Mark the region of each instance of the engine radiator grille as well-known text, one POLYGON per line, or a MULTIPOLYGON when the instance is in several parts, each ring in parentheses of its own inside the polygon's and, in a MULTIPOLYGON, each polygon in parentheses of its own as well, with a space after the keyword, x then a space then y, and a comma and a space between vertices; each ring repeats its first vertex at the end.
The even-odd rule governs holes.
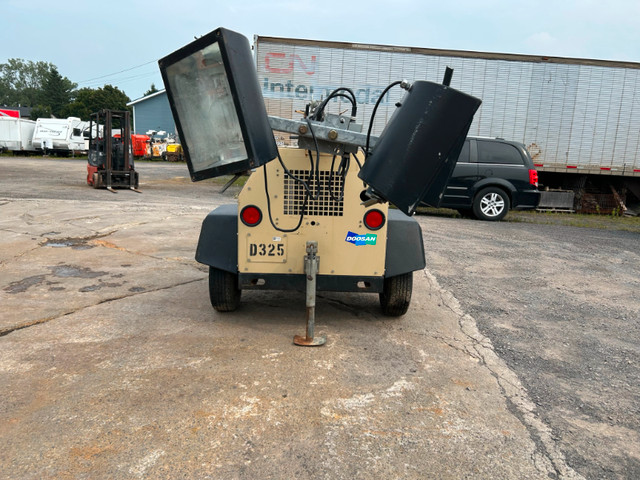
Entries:
MULTIPOLYGON (((309 198, 306 203, 305 214, 315 216, 343 216, 343 209, 344 203, 343 199, 344 179, 334 171, 332 176, 329 170, 319 170, 319 182, 314 176, 310 183, 311 170, 291 170, 292 175, 308 183, 310 190, 314 196, 318 194, 317 190, 319 186, 319 194, 317 199, 309 198)), ((300 215, 307 195, 307 191, 302 184, 288 175, 284 175, 284 201, 283 210, 285 215, 300 215)))

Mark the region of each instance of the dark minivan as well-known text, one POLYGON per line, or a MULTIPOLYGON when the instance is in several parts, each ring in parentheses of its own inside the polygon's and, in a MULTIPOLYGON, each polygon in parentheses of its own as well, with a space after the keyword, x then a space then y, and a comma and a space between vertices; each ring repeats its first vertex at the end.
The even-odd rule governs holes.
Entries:
POLYGON ((501 220, 508 213, 509 209, 535 209, 539 203, 538 175, 528 150, 521 143, 494 138, 467 137, 450 180, 444 192, 440 207, 457 209, 463 216, 473 216, 479 219, 493 221, 501 220))

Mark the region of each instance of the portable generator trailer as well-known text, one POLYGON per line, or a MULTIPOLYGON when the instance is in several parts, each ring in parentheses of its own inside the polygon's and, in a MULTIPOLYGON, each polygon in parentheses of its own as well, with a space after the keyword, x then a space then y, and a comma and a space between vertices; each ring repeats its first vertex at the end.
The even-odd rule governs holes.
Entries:
POLYGON ((392 83, 380 97, 397 84, 407 91, 379 138, 361 132, 363 126, 356 123, 357 99, 350 88, 338 88, 322 101, 308 106, 304 119, 293 120, 267 116, 248 40, 240 34, 219 28, 158 61, 192 181, 253 170, 238 199, 238 204, 219 206, 204 219, 196 252, 196 260, 209 266, 209 293, 212 306, 219 312, 233 311, 239 307, 242 289, 292 289, 306 291, 307 334, 294 337, 294 344, 312 346, 325 344, 325 336, 314 336, 316 290, 378 292, 383 313, 393 316, 403 315, 410 306, 413 272, 426 266, 420 226, 411 216, 424 198, 437 203, 452 171, 480 100, 449 88, 450 69, 443 85, 424 81, 392 83), (325 113, 329 100, 344 96, 353 106, 350 116, 325 113), (277 148, 273 130, 298 136, 298 148, 277 148))
POLYGON ((96 188, 103 187, 117 194, 115 188, 128 188, 137 192, 139 182, 138 173, 135 172, 131 141, 130 112, 104 109, 91 115, 89 130, 90 134, 87 173, 87 184, 96 188), (119 134, 114 136, 114 130, 118 130, 119 134))

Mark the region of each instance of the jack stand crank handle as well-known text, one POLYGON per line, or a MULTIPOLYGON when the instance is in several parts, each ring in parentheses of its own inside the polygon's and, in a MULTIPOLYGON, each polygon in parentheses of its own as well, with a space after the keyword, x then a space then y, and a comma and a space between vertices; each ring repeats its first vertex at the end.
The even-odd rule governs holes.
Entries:
POLYGON ((322 335, 314 338, 315 318, 316 292, 316 278, 318 270, 319 260, 319 256, 317 256, 317 241, 308 241, 306 245, 306 250, 307 254, 304 259, 304 270, 306 277, 306 302, 307 318, 306 333, 305 337, 297 335, 294 338, 294 344, 301 346, 320 346, 326 344, 326 336, 322 335))

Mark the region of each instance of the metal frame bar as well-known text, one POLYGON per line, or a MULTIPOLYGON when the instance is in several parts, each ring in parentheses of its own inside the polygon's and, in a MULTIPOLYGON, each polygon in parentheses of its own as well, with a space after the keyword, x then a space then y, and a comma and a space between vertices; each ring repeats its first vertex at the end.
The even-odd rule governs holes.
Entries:
MULTIPOLYGON (((306 120, 293 120, 272 116, 268 117, 271 128, 276 131, 294 134, 312 141, 314 134, 317 140, 331 143, 336 147, 342 145, 352 147, 366 147, 367 134, 338 128, 314 121, 309 121, 313 129, 313 135, 311 132, 308 124, 306 120)), ((370 148, 373 148, 378 140, 378 137, 371 135, 369 143, 370 148)))

